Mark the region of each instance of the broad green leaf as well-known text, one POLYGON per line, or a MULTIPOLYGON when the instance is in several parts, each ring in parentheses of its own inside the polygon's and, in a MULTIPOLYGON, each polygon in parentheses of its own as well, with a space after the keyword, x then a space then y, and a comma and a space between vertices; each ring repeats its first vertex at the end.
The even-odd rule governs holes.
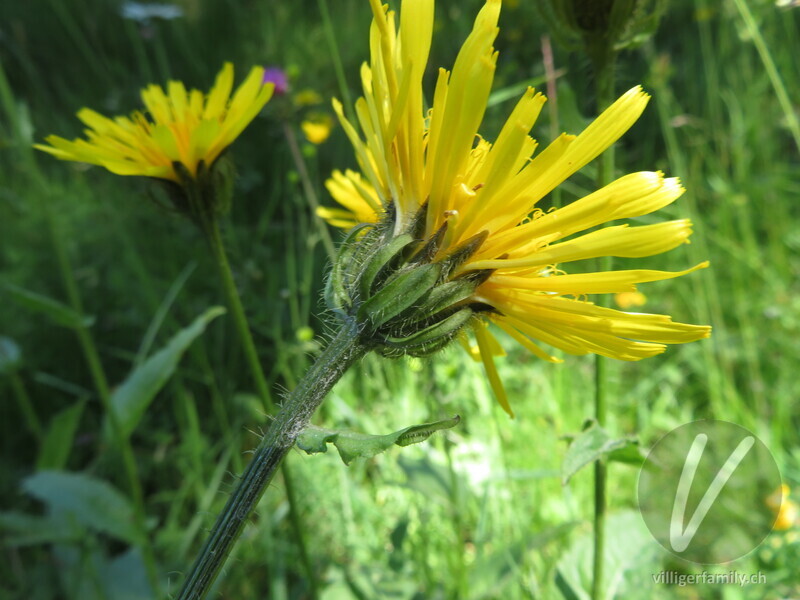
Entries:
POLYGON ((534 533, 521 528, 514 537, 506 540, 495 549, 479 553, 469 569, 468 577, 469 583, 469 599, 477 599, 514 597, 512 588, 519 585, 519 574, 524 567, 526 555, 533 551, 538 551, 556 541, 564 543, 567 536, 577 524, 577 522, 568 522, 541 530, 534 533))
POLYGON ((461 473, 454 473, 444 465, 433 461, 426 455, 419 459, 412 459, 405 455, 400 455, 398 464, 405 474, 406 482, 402 486, 415 491, 426 498, 428 502, 434 502, 444 505, 449 505, 460 492, 469 488, 469 483, 461 473))
POLYGON ((143 535, 135 526, 134 512, 127 498, 110 484, 81 473, 74 473, 63 471, 42 471, 23 480, 22 487, 25 492, 46 504, 49 513, 53 518, 79 524, 91 529, 137 545, 143 541, 143 535))
POLYGON ((48 297, 19 287, 12 284, 2 283, 0 288, 10 295, 12 299, 25 308, 43 314, 59 325, 73 329, 89 327, 94 323, 94 317, 82 315, 65 304, 48 297))
POLYGON ((0 533, 2 533, 3 543, 9 547, 18 547, 50 543, 74 541, 79 541, 86 530, 77 525, 71 520, 59 519, 49 515, 41 516, 12 511, 0 512, 0 533))
MULTIPOLYGON (((598 596, 599 600, 649 600, 654 598, 652 577, 661 567, 662 550, 649 532, 638 510, 608 514, 606 523, 603 585, 598 596)), ((562 553, 557 565, 556 586, 566 600, 592 600, 593 556, 593 537, 590 530, 577 537, 568 549, 562 553)))
POLYGON ((160 596, 153 592, 148 583, 146 571, 138 548, 132 548, 111 558, 101 547, 82 548, 78 545, 59 544, 53 547, 53 559, 59 566, 59 575, 63 597, 85 600, 151 600, 160 596))
POLYGON ((632 465, 633 466, 645 466, 645 468, 655 468, 654 465, 646 465, 645 460, 647 453, 639 444, 637 439, 631 439, 632 443, 612 451, 608 455, 608 461, 632 465))
POLYGON ((37 460, 37 470, 59 470, 66 466, 83 410, 85 402, 81 400, 57 413, 50 421, 37 460))
MULTIPOLYGON (((123 383, 116 388, 112 396, 112 405, 124 435, 129 435, 134 431, 152 400, 173 374, 181 358, 193 341, 203 333, 209 322, 226 311, 221 307, 212 307, 195 319, 193 323, 176 334, 165 346, 134 369, 123 383)), ((111 433, 110 425, 106 419, 105 430, 107 435, 111 433)))
POLYGON ((573 439, 567 451, 562 464, 562 481, 565 486, 574 474, 585 466, 599 459, 610 458, 616 451, 618 460, 622 462, 629 462, 629 455, 625 449, 629 447, 638 445, 638 441, 631 437, 612 439, 608 432, 597 424, 594 420, 590 420, 582 432, 573 439))
POLYGON ((22 361, 21 352, 19 347, 13 339, 5 336, 0 336, 0 375, 10 374, 17 370, 20 366, 22 361))
POLYGON ((105 598, 109 600, 150 600, 157 597, 148 583, 147 572, 139 548, 131 548, 124 553, 107 560, 107 568, 101 572, 102 583, 106 593, 105 598))
POLYGON ((421 442, 437 431, 451 428, 460 422, 460 417, 456 416, 450 419, 412 426, 403 429, 386 435, 374 435, 351 432, 337 431, 310 426, 301 433, 296 442, 297 446, 309 454, 327 452, 327 443, 332 443, 337 449, 344 463, 348 465, 357 458, 370 458, 386 450, 393 445, 404 446, 421 442))

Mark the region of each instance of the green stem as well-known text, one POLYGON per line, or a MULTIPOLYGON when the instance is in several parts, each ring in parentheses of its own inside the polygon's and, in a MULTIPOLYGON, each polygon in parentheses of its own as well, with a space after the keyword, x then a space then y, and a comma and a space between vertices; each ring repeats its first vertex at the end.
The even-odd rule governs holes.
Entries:
POLYGON ((317 210, 320 205, 306 165, 301 152, 300 151, 294 131, 288 122, 284 122, 283 127, 288 146, 302 183, 305 195, 309 203, 313 213, 313 217, 323 243, 330 259, 334 260, 336 256, 336 251, 327 226, 321 218, 317 214, 317 210))
POLYGON ((294 530, 300 556, 304 568, 308 576, 308 581, 311 597, 315 599, 319 597, 319 586, 307 548, 305 541, 302 521, 299 512, 299 504, 295 490, 288 462, 282 462, 281 468, 286 494, 289 505, 289 516, 293 530, 294 530))
POLYGON ((273 405, 269 387, 263 372, 255 345, 243 306, 233 276, 221 237, 217 219, 212 217, 204 225, 204 230, 212 250, 224 288, 230 310, 239 336, 248 366, 265 410, 269 412, 273 405))
MULTIPOLYGON (((605 460, 597 460, 594 465, 594 525, 592 599, 599 600, 603 595, 605 531, 606 510, 607 466, 605 460)), ((597 112, 598 114, 607 108, 614 100, 614 70, 615 54, 610 49, 603 59, 595 63, 597 112)), ((608 384, 607 359, 599 355, 595 355, 595 418, 599 426, 605 426, 607 418, 607 392, 608 384)), ((614 179, 614 149, 612 145, 601 155, 598 167, 597 180, 598 188, 605 186, 614 179)), ((601 271, 610 271, 612 267, 612 257, 604 257, 601 262, 601 271)))
POLYGON ((332 387, 351 366, 367 352, 358 340, 358 330, 354 324, 346 324, 331 341, 289 396, 256 449, 253 458, 246 468, 236 488, 216 522, 201 552, 177 597, 178 600, 200 600, 205 597, 214 582, 247 521, 285 456, 294 444, 297 438, 332 387))
MULTIPOLYGON (((274 412, 274 404, 258 356, 250 328, 230 267, 221 237, 217 220, 212 218, 206 225, 205 229, 215 257, 223 284, 250 370, 265 408, 266 412, 274 412)), ((289 517, 304 569, 309 582, 312 598, 316 599, 318 595, 317 579, 307 549, 296 497, 287 464, 280 465, 286 488, 287 499, 289 506, 289 517)))
POLYGON ((772 85, 797 148, 800 150, 800 122, 790 99, 783 81, 750 9, 744 0, 734 0, 735 5, 751 36, 772 85))

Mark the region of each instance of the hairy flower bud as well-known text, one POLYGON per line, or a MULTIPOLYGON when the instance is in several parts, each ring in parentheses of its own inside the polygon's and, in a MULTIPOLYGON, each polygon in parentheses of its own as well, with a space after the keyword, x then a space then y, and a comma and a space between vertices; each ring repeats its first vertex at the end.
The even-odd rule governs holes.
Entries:
POLYGON ((491 270, 473 271, 453 277, 456 268, 476 252, 486 238, 486 234, 478 234, 448 253, 439 252, 446 224, 426 240, 420 234, 428 211, 425 204, 402 233, 395 235, 395 214, 391 207, 380 222, 353 229, 342 244, 327 285, 326 300, 330 308, 343 320, 358 323, 363 343, 383 355, 393 357, 404 355, 425 356, 441 349, 451 342, 476 313, 487 311, 489 307, 470 300, 476 289, 490 274, 491 270))
POLYGON ((233 191, 233 184, 235 177, 235 168, 233 162, 226 156, 221 156, 213 162, 210 168, 202 161, 198 164, 196 174, 191 174, 185 166, 178 162, 173 163, 173 167, 179 180, 177 183, 169 180, 156 180, 166 191, 170 203, 174 209, 190 218, 200 226, 227 213, 230 209, 233 191))

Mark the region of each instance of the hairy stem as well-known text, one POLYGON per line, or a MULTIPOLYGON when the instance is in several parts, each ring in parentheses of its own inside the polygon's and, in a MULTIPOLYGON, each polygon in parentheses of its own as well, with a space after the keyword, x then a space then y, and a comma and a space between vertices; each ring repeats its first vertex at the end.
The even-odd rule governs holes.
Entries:
MULTIPOLYGON (((229 264, 216 219, 212 219, 205 225, 205 231, 213 252, 231 311, 252 377, 255 382, 264 407, 267 412, 274 412, 274 406, 266 379, 262 369, 250 328, 229 264)), ((289 504, 290 521, 306 575, 309 581, 312 599, 318 597, 317 591, 318 587, 313 567, 310 561, 298 508, 297 496, 294 492, 287 464, 280 464, 286 488, 287 500, 289 504)))
POLYGON ((217 520, 201 552, 177 597, 180 600, 200 600, 205 597, 214 582, 247 521, 285 456, 333 386, 347 370, 351 366, 366 353, 366 349, 358 340, 358 331, 355 324, 346 324, 331 341, 289 396, 256 449, 237 486, 217 520))

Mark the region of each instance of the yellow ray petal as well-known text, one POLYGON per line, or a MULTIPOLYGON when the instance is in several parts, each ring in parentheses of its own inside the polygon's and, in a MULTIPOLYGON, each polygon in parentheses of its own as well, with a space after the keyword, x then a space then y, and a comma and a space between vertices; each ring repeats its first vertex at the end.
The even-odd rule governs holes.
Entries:
POLYGON ((497 57, 492 45, 498 33, 497 24, 500 8, 500 0, 489 0, 478 14, 472 31, 458 53, 449 81, 445 105, 439 112, 435 104, 432 120, 442 119, 441 129, 448 132, 447 140, 438 140, 435 146, 435 154, 429 160, 425 169, 431 173, 429 196, 428 229, 433 231, 444 219, 443 213, 453 207, 449 205, 450 189, 458 183, 456 177, 472 149, 473 141, 483 117, 494 74, 497 57))
POLYGON ((626 132, 640 116, 650 97, 638 86, 626 93, 607 109, 575 139, 559 157, 544 168, 532 161, 515 179, 503 194, 505 198, 503 213, 492 221, 490 231, 495 231, 514 226, 528 213, 533 205, 558 185, 591 161, 610 146, 626 132))
POLYGON ((466 264, 461 270, 491 269, 514 269, 569 262, 604 256, 610 256, 628 258, 644 257, 665 252, 674 248, 687 241, 692 231, 689 219, 684 219, 651 225, 632 227, 625 225, 609 227, 560 243, 551 245, 524 258, 516 258, 517 251, 511 252, 509 259, 482 260, 466 264))
POLYGON ((203 119, 215 119, 221 117, 227 105, 233 85, 233 79, 234 73, 232 63, 226 62, 217 77, 214 85, 209 93, 203 115, 203 119))
POLYGON ((492 321, 530 352, 536 356, 546 361, 554 363, 561 363, 564 361, 547 353, 532 342, 529 338, 522 334, 516 329, 505 319, 501 316, 492 318, 492 321))
POLYGON ((641 172, 624 176, 599 190, 564 207, 541 215, 530 222, 494 235, 473 258, 478 259, 506 253, 524 254, 535 249, 530 241, 559 231, 562 237, 597 226, 606 222, 648 214, 674 202, 684 191, 677 178, 665 178, 661 172, 641 172))
POLYGON ((635 284, 657 281, 679 277, 709 266, 708 260, 691 268, 681 271, 674 272, 651 270, 630 270, 547 276, 528 276, 492 274, 483 287, 512 288, 546 293, 563 294, 579 296, 586 294, 598 294, 631 292, 635 291, 635 284))
POLYGON ((473 329, 487 376, 496 398, 502 407, 512 419, 515 415, 508 401, 506 393, 501 380, 497 372, 492 355, 492 346, 485 324, 479 322, 473 329))

